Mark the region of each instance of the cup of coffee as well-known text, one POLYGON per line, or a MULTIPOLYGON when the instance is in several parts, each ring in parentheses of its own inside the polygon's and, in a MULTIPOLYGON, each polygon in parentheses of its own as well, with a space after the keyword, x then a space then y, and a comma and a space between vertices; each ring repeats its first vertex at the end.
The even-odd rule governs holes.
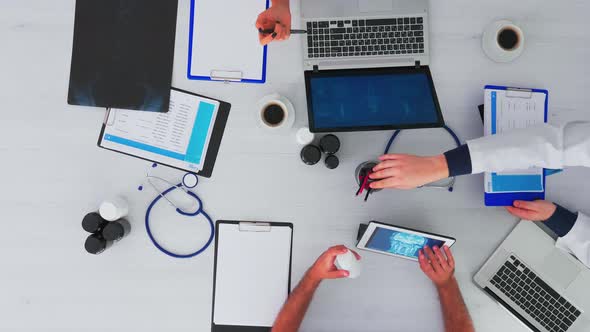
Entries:
POLYGON ((513 61, 521 55, 524 48, 524 35, 522 29, 510 21, 505 20, 501 20, 488 25, 483 34, 482 41, 482 46, 485 54, 492 60, 496 62, 503 63, 513 61))
POLYGON ((258 103, 258 111, 257 118, 260 126, 272 130, 278 130, 290 128, 293 126, 295 119, 295 114, 293 106, 290 101, 286 98, 277 94, 273 94, 265 97, 258 103))
POLYGON ((265 125, 272 127, 278 127, 283 123, 286 118, 286 112, 281 104, 275 103, 270 103, 264 107, 261 111, 261 117, 265 125))
POLYGON ((518 48, 521 41, 521 35, 520 31, 516 29, 512 26, 505 26, 498 32, 497 37, 497 43, 503 50, 508 51, 512 51, 518 48))

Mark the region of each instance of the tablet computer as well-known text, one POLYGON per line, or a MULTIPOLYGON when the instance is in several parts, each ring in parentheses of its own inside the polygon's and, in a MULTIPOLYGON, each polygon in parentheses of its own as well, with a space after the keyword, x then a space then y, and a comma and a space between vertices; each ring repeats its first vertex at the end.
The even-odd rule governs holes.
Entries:
POLYGON ((426 246, 432 247, 435 246, 441 247, 444 245, 451 247, 456 241, 453 237, 429 233, 398 226, 372 221, 368 225, 364 233, 357 244, 357 248, 364 250, 417 261, 418 260, 419 250, 426 246))

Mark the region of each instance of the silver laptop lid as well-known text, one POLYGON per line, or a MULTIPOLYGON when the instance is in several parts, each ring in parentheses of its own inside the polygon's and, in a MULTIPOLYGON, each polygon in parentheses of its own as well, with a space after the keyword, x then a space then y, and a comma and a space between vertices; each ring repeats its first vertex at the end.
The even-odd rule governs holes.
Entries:
POLYGON ((402 15, 426 13, 428 9, 428 0, 302 0, 302 15, 304 19, 314 18, 335 17, 346 17, 357 16, 368 17, 373 16, 402 15))

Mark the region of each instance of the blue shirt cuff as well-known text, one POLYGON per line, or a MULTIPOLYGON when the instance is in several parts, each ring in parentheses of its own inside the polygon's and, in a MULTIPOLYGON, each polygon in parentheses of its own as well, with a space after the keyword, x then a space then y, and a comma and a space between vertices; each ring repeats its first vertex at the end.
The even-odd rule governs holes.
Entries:
POLYGON ((469 148, 466 143, 464 145, 444 153, 447 163, 449 171, 449 177, 464 175, 472 173, 472 166, 469 148))
POLYGON ((553 215, 545 221, 545 225, 551 229, 555 233, 560 237, 565 236, 573 227, 576 222, 578 215, 566 209, 561 206, 556 204, 557 208, 553 215))

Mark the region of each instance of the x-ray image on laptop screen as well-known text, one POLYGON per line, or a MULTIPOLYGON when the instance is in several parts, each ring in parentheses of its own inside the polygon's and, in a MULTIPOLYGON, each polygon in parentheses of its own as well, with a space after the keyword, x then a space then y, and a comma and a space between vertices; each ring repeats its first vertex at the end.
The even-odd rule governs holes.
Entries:
POLYGON ((366 244, 367 248, 393 254, 418 259, 419 250, 426 246, 432 247, 435 246, 442 247, 445 242, 437 239, 430 238, 420 235, 402 232, 379 227, 376 228, 371 237, 366 244))
POLYGON ((313 73, 308 74, 307 84, 308 90, 308 105, 311 131, 351 131, 441 127, 444 123, 430 74, 429 70, 405 69, 385 69, 377 71, 373 70, 352 71, 348 70, 313 73))

